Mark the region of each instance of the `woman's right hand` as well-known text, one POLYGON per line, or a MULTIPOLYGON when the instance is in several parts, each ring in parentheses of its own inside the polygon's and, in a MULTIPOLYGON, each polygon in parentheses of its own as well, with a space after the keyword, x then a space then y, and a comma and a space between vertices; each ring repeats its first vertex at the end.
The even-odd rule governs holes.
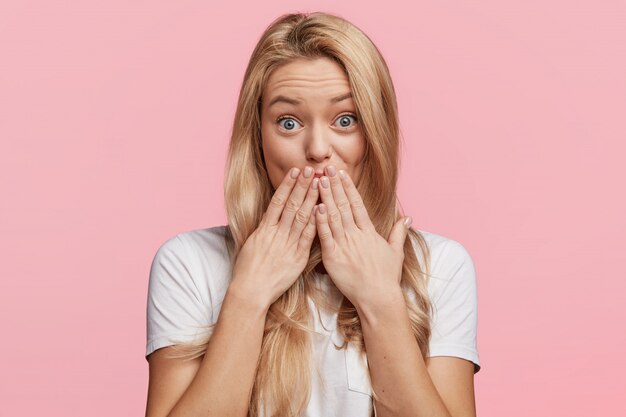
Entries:
POLYGON ((241 249, 233 268, 233 276, 230 286, 236 289, 238 295, 258 301, 264 308, 268 308, 275 301, 295 282, 308 262, 311 246, 316 234, 315 218, 313 211, 319 195, 319 180, 313 176, 313 169, 308 166, 302 174, 298 168, 291 168, 277 189, 258 227, 248 238, 241 249), (309 173, 308 178, 303 175, 309 173), (291 177, 294 172, 296 178, 291 177))

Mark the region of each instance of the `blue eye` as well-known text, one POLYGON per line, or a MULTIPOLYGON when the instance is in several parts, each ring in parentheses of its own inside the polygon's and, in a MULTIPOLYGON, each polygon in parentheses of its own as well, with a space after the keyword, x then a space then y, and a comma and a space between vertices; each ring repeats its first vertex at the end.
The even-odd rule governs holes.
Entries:
MULTIPOLYGON (((290 116, 282 116, 277 119, 277 122, 282 129, 289 131, 295 130, 300 123, 290 116), (286 122, 283 124, 282 122, 286 122)), ((341 116, 336 120, 340 122, 340 128, 346 129, 351 127, 357 123, 357 117, 351 114, 346 114, 341 116), (353 121, 351 126, 350 119, 352 117, 353 121)))
POLYGON ((286 116, 278 119, 277 122, 283 129, 290 131, 295 127, 294 124, 299 124, 296 120, 291 117, 286 116), (280 123, 283 121, 287 121, 284 125, 280 123))
POLYGON ((346 114, 339 117, 337 120, 340 121, 340 126, 338 127, 347 128, 351 127, 350 124, 349 118, 353 118, 354 119, 354 123, 357 123, 357 120, 355 116, 353 115, 346 114))

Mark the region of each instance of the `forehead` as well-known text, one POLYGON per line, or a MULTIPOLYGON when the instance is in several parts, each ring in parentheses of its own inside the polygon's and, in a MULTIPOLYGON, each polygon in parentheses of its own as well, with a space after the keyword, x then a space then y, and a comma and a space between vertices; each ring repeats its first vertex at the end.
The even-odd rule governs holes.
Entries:
POLYGON ((279 94, 291 92, 307 94, 331 94, 340 91, 350 91, 349 81, 342 67, 338 63, 328 58, 327 57, 312 59, 298 59, 283 65, 272 72, 264 88, 264 97, 270 99, 274 96, 279 94))

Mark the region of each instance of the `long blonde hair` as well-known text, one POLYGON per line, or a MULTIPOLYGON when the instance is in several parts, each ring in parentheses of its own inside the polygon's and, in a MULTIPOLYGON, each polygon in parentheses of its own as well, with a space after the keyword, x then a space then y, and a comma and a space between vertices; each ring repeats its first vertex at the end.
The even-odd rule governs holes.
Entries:
MULTIPOLYGON (((226 241, 233 265, 243 244, 258 226, 274 192, 264 161, 261 143, 261 114, 262 92, 272 71, 293 60, 326 57, 334 60, 345 70, 352 91, 357 114, 366 142, 361 174, 356 185, 363 199, 370 217, 378 233, 387 239, 393 226, 401 218, 396 192, 399 163, 399 125, 395 93, 387 65, 373 42, 358 28, 341 17, 319 12, 286 14, 276 19, 264 32, 254 50, 245 73, 234 120, 225 175, 225 200, 228 222, 226 241)), ((352 342, 364 356, 365 348, 359 317, 354 306, 344 296, 339 308, 328 303, 312 284, 316 278, 315 268, 321 261, 321 251, 317 238, 312 246, 309 260, 303 272, 292 286, 272 304, 268 312, 259 359, 248 412, 249 417, 268 416, 299 416, 304 413, 310 397, 311 323, 307 297, 311 297, 317 306, 322 306, 337 313, 337 332, 344 336, 345 343, 336 349, 344 349, 352 342)), ((431 305, 427 290, 430 254, 424 238, 418 231, 411 229, 404 245, 404 259, 401 282, 413 332, 425 359, 429 351, 431 305), (417 251, 421 253, 424 265, 418 260, 417 251)), ((178 344, 176 357, 191 359, 203 356, 214 325, 209 326, 208 337, 193 344, 178 344)), ((374 399, 380 398, 373 392, 374 399)))

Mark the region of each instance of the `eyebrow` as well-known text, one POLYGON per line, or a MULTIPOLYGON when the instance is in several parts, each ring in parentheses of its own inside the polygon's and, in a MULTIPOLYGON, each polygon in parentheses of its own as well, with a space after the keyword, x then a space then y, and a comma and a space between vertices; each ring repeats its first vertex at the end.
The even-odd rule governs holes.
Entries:
MULTIPOLYGON (((280 95, 276 97, 269 103, 268 108, 274 104, 279 102, 283 102, 294 105, 302 104, 300 100, 294 99, 280 95)), ((344 100, 353 97, 352 93, 350 92, 330 99, 329 103, 333 104, 344 100)))

